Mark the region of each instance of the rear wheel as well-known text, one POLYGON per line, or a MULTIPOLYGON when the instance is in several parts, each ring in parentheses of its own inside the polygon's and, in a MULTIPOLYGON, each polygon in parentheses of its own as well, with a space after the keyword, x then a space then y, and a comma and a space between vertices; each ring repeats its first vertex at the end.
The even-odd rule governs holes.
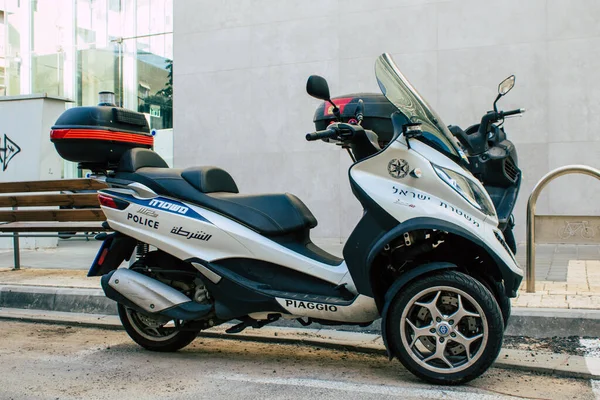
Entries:
POLYGON ((118 303, 118 313, 123 326, 130 337, 139 345, 151 351, 168 352, 176 351, 188 345, 195 339, 200 330, 182 331, 178 330, 172 323, 173 321, 166 318, 146 315, 124 306, 118 303))
POLYGON ((474 278, 455 271, 449 271, 430 276, 413 282, 393 299, 389 309, 387 328, 388 342, 392 354, 398 358, 406 368, 419 377, 432 383, 449 385, 465 383, 479 376, 489 368, 498 355, 502 345, 504 324, 501 312, 493 294, 474 278))
POLYGON ((566 239, 572 236, 574 236, 573 235, 570 229, 568 229, 568 226, 563 226, 558 229, 558 234, 559 238, 564 239, 566 239))

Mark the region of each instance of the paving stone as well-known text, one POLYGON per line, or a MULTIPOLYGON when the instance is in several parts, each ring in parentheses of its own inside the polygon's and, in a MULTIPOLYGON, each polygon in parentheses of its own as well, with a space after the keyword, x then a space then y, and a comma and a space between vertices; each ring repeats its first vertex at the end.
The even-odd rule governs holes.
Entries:
POLYGON ((542 302, 542 297, 540 296, 541 297, 531 298, 529 299, 527 303, 527 307, 535 307, 537 308, 546 307, 542 302))
POLYGON ((528 303, 528 301, 527 299, 515 298, 517 299, 513 299, 512 304, 513 307, 527 307, 528 303))
POLYGON ((575 291, 563 290, 558 289, 556 290, 548 290, 548 294, 551 295, 575 295, 579 292, 575 291))
POLYGON ((569 308, 594 308, 594 304, 592 303, 591 298, 587 296, 567 295, 567 296, 566 300, 569 305, 569 308))
POLYGON ((577 255, 580 260, 583 256, 589 259, 596 260, 600 257, 600 252, 598 246, 579 246, 577 249, 577 255))
POLYGON ((562 274, 566 276, 568 273, 568 266, 565 265, 563 266, 554 265, 550 267, 548 271, 549 274, 562 274))
POLYGON ((598 305, 595 305, 591 303, 569 303, 569 307, 567 308, 574 309, 583 309, 596 310, 598 307, 598 305))
POLYGON ((563 245, 558 246, 558 244, 555 248, 554 254, 556 255, 563 254, 569 254, 576 255, 577 253, 577 249, 575 246, 563 245))
POLYGON ((588 291, 590 290, 588 285, 586 284, 574 284, 568 283, 567 286, 567 290, 572 291, 576 291, 574 292, 581 291, 588 291))
POLYGON ((551 272, 547 275, 547 279, 545 280, 551 281, 555 281, 566 282, 568 277, 566 273, 558 272, 551 272))
POLYGON ((540 303, 542 307, 551 308, 567 308, 566 296, 564 295, 545 295, 547 296, 542 296, 541 303, 540 303))
POLYGON ((597 260, 586 261, 586 265, 589 269, 589 267, 596 268, 599 270, 600 270, 600 260, 596 259, 597 260))
POLYGON ((548 281, 561 282, 565 282, 567 281, 567 277, 565 275, 555 274, 549 274, 546 276, 546 280, 548 281))
POLYGON ((568 268, 568 263, 552 263, 549 268, 550 271, 567 273, 569 266, 568 268))
POLYGON ((545 282, 544 285, 544 289, 547 290, 553 290, 564 289, 566 290, 567 285, 563 283, 551 282, 545 282))
POLYGON ((577 257, 578 260, 594 260, 598 259, 599 255, 597 254, 578 254, 577 257))

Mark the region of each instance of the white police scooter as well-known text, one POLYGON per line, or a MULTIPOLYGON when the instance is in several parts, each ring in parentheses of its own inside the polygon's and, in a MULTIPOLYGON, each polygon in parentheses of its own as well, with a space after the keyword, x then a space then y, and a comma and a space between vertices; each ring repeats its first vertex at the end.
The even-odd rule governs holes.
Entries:
MULTIPOLYGON (((479 376, 493 363, 499 352, 510 309, 498 305, 515 296, 523 274, 502 236, 493 204, 483 187, 464 166, 465 161, 458 143, 437 115, 400 72, 388 54, 378 57, 375 68, 380 89, 399 110, 392 116, 396 137, 384 148, 379 147, 376 134, 356 124, 333 123, 328 129, 306 135, 307 141, 320 139, 349 149, 356 161, 348 172, 353 193, 364 208, 364 215, 346 242, 341 260, 311 243, 310 231, 318 222, 302 201, 292 194, 247 195, 238 193, 236 182, 226 171, 215 167, 170 168, 154 151, 137 147, 124 153, 117 167, 106 176, 110 188, 99 191, 99 200, 113 234, 101 236, 104 242, 88 275, 102 275, 102 286, 107 296, 118 302, 119 315, 128 334, 143 347, 157 351, 175 351, 192 342, 200 330, 231 321, 238 321, 226 331, 237 334, 247 327, 259 328, 280 319, 297 320, 300 324, 367 325, 382 317, 383 337, 390 357, 397 357, 412 373, 433 383, 460 384, 479 376), (117 268, 136 249, 141 250, 128 268, 117 268)), ((307 82, 308 94, 331 102, 326 80, 312 75, 307 82)), ((358 122, 362 117, 362 106, 357 106, 358 122)))

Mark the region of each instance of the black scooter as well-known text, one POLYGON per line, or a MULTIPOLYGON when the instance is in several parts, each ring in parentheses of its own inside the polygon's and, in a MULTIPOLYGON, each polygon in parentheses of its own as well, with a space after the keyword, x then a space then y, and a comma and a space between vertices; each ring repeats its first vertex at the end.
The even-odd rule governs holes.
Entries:
POLYGON ((464 131, 458 126, 449 126, 449 129, 462 145, 469 160, 468 168, 472 174, 480 180, 489 194, 496 209, 499 221, 499 227, 503 232, 507 244, 515 255, 516 253, 516 243, 513 232, 514 222, 514 217, 512 213, 516 203, 521 183, 522 173, 518 166, 518 158, 515 146, 507 137, 503 124, 506 117, 518 115, 524 113, 525 109, 519 109, 508 111, 498 111, 497 106, 498 100, 512 89, 515 83, 515 76, 512 75, 499 84, 498 95, 493 104, 493 110, 486 113, 482 118, 480 123, 469 127, 464 131))

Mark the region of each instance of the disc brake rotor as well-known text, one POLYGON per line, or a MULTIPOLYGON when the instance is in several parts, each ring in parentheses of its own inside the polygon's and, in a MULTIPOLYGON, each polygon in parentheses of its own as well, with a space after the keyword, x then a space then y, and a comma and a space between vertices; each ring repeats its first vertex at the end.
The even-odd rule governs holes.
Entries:
POLYGON ((158 328, 164 325, 168 322, 169 322, 169 319, 151 317, 143 314, 137 313, 137 316, 141 322, 149 328, 158 328))
POLYGON ((402 315, 401 324, 402 341, 412 358, 425 368, 433 371, 447 373, 454 373, 469 367, 480 357, 487 342, 487 322, 481 306, 470 296, 461 290, 450 287, 437 287, 424 290, 412 298, 402 315))
POLYGON ((135 331, 142 336, 152 341, 164 341, 173 337, 178 333, 177 329, 169 327, 168 329, 165 325, 171 321, 169 318, 163 317, 157 317, 145 315, 134 310, 127 308, 127 315, 130 322, 135 331))

